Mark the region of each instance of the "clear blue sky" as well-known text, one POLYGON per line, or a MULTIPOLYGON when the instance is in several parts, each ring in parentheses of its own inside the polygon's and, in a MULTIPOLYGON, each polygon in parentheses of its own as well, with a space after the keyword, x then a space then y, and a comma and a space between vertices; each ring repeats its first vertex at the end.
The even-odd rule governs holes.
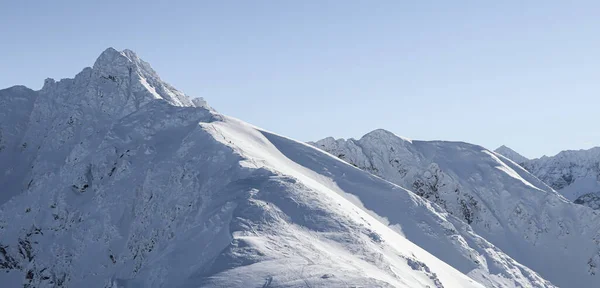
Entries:
POLYGON ((91 65, 104 48, 132 49, 155 68, 163 79, 191 96, 202 96, 219 111, 281 134, 305 141, 331 136, 356 138, 373 129, 383 128, 412 139, 437 139, 466 141, 492 148, 505 144, 529 157, 600 145, 600 1, 224 1, 3 1, 0 8, 0 87, 22 84, 38 90, 47 76, 58 79, 73 76, 84 67, 91 65))

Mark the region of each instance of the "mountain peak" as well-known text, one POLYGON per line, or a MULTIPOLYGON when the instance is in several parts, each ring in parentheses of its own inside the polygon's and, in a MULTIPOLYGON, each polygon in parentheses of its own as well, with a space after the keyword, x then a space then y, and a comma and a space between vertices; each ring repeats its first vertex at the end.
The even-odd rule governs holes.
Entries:
POLYGON ((112 47, 109 47, 107 48, 102 52, 100 56, 105 55, 107 55, 120 54, 121 52, 112 47))
POLYGON ((209 107, 204 100, 200 98, 194 101, 189 97, 162 80, 150 64, 141 59, 136 53, 128 49, 120 51, 110 47, 101 53, 95 62, 92 69, 97 77, 111 80, 120 83, 127 83, 121 87, 130 91, 128 93, 138 94, 140 92, 154 99, 163 99, 175 106, 192 106, 208 108, 209 107))
POLYGON ((115 59, 119 58, 120 57, 125 57, 124 53, 121 52, 111 47, 105 49, 98 57, 95 62, 94 67, 108 63, 110 63, 115 59))
POLYGON ((510 148, 504 145, 502 145, 493 151, 517 163, 522 163, 528 161, 529 159, 523 156, 517 152, 510 148))
POLYGON ((387 130, 383 129, 379 128, 381 129, 376 129, 362 136, 363 139, 368 139, 372 138, 377 139, 387 139, 391 138, 393 139, 395 138, 400 139, 407 142, 412 143, 412 140, 409 139, 404 137, 399 136, 387 130))
POLYGON ((135 52, 129 49, 125 49, 121 51, 119 51, 112 47, 108 47, 100 54, 97 61, 101 59, 118 57, 123 56, 129 58, 130 60, 139 59, 139 58, 135 52))
MULTIPOLYGON (((122 51, 118 51, 110 46, 100 54, 93 65, 93 69, 100 72, 126 75, 130 74, 134 69, 140 72, 140 74, 148 74, 154 77, 158 77, 155 71, 151 68, 149 64, 140 59, 133 51, 126 49, 122 51)), ((111 76, 117 76, 116 74, 111 76)))

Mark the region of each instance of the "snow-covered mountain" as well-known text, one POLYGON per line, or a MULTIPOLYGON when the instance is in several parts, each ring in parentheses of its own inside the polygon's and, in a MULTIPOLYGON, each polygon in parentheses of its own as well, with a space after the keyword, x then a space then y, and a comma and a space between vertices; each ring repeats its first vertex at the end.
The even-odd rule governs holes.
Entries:
POLYGON ((529 159, 525 157, 508 147, 504 145, 502 145, 493 151, 499 154, 500 154, 516 163, 522 163, 528 161, 529 159))
POLYGON ((531 160, 514 157, 519 154, 509 149, 501 149, 504 145, 496 150, 496 152, 518 163, 527 170, 571 201, 596 209, 600 209, 600 147, 593 148, 588 150, 571 150, 563 151, 554 156, 544 156, 540 158, 531 160))
MULTIPOLYGON (((600 257, 600 218, 596 211, 570 202, 537 178, 512 161, 479 146, 460 142, 428 141, 414 141, 402 138, 384 130, 376 130, 365 135, 360 140, 327 138, 312 144, 353 165, 389 181, 412 190, 420 196, 436 203, 446 211, 470 224, 473 231, 514 259, 539 273, 544 278, 561 287, 600 287, 599 269, 600 257)), ((446 262, 453 263, 445 255, 422 244, 425 249, 446 262)), ((374 213, 380 213, 374 208, 374 213)))
MULTIPOLYGON (((551 283, 507 255, 458 218, 407 190, 352 166, 316 148, 269 132, 215 112, 201 99, 192 99, 161 80, 151 67, 132 52, 106 49, 91 68, 86 68, 72 79, 48 80, 40 91, 17 86, 0 91, 0 271, 2 287, 468 287, 553 287, 551 283)), ((598 251, 586 242, 565 242, 568 249, 572 243, 581 244, 573 259, 598 251)), ((597 278, 575 273, 580 279, 572 284, 590 283, 597 278)), ((596 226, 589 225, 588 234, 597 231, 596 226)), ((575 225, 566 219, 565 230, 575 225)), ((589 261, 595 266, 598 256, 589 261)))
POLYGON ((524 162, 522 166, 552 187, 558 191, 567 198, 574 201, 583 198, 590 198, 591 195, 596 195, 600 194, 600 147, 596 147, 588 150, 573 150, 563 151, 552 157, 545 156, 541 158, 524 162))

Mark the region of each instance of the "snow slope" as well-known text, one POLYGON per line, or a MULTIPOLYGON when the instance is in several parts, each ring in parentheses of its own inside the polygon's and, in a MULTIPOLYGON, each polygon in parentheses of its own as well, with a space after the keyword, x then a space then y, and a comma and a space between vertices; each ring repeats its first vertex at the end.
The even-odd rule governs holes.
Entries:
POLYGON ((6 287, 387 287, 553 287, 550 283, 509 257, 472 231, 468 225, 407 190, 353 167, 315 148, 265 131, 215 112, 201 99, 191 99, 162 81, 152 69, 132 52, 106 49, 91 68, 86 68, 73 79, 47 80, 40 92, 17 86, 0 91, 0 251, 0 283, 6 287), (443 256, 451 266, 433 255, 443 256))
MULTIPOLYGON (((468 223, 477 234, 499 248, 509 256, 537 272, 560 287, 600 287, 600 279, 598 275, 600 223, 598 213, 588 208, 573 204, 515 163, 479 146, 466 143, 437 141, 413 141, 404 139, 384 130, 376 130, 363 136, 360 140, 327 138, 312 144, 359 168, 397 184, 410 189, 423 198, 431 200, 450 213, 468 223)), ((444 253, 425 248, 447 263, 453 263, 444 253)))

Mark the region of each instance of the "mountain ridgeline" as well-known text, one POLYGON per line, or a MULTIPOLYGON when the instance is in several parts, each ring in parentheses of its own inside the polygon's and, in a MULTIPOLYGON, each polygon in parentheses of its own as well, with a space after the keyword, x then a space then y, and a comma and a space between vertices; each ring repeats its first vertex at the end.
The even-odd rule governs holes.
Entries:
POLYGON ((379 129, 358 140, 325 139, 309 145, 270 132, 216 112, 201 98, 191 98, 163 81, 153 69, 130 50, 119 51, 109 48, 90 66, 71 79, 46 80, 41 91, 18 86, 0 90, 0 281, 3 287, 444 287, 596 287, 600 285, 600 223, 596 210, 572 203, 557 193, 555 184, 547 185, 512 161, 478 146, 465 143, 411 141, 379 129))
MULTIPOLYGON (((598 285, 597 279, 600 247, 597 242, 600 225, 597 212, 567 200, 542 181, 514 162, 480 146, 461 142, 431 141, 412 141, 380 129, 366 134, 360 140, 327 138, 310 144, 323 150, 357 167, 398 185, 410 189, 419 196, 435 203, 444 210, 468 224, 474 232, 500 249, 509 257, 530 268, 560 287, 590 287, 598 285)), ((439 258, 450 263, 443 253, 432 252, 439 258)), ((511 157, 518 155, 512 152, 511 157)))

